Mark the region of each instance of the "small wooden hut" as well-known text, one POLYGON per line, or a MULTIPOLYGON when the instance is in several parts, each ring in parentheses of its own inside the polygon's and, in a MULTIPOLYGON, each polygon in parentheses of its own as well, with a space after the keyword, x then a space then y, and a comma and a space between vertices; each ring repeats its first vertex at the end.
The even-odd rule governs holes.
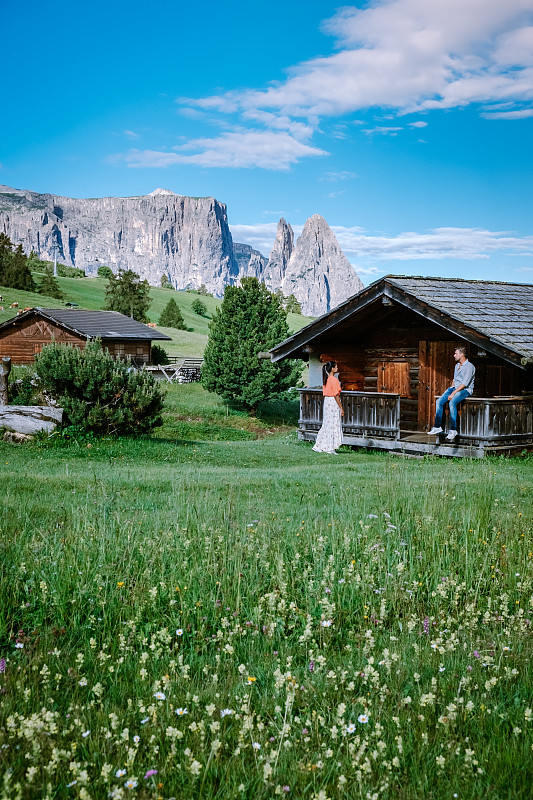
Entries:
POLYGON ((36 307, 23 312, 0 325, 0 357, 7 356, 11 358, 13 364, 30 364, 45 345, 54 342, 62 344, 69 344, 82 348, 91 340, 100 339, 104 348, 117 358, 130 360, 139 365, 151 363, 151 341, 156 340, 171 340, 168 336, 122 314, 112 311, 91 311, 76 309, 53 309, 36 307))
POLYGON ((269 351, 273 362, 285 358, 300 358, 309 362, 309 386, 301 391, 300 438, 313 441, 322 421, 321 363, 330 359, 337 360, 343 392, 343 443, 412 453, 481 456, 488 452, 514 452, 533 447, 533 286, 500 282, 418 277, 385 276, 269 351), (476 367, 475 392, 462 405, 459 436, 453 444, 426 435, 434 419, 436 399, 452 382, 454 366, 453 352, 458 345, 466 345, 469 358, 476 367))

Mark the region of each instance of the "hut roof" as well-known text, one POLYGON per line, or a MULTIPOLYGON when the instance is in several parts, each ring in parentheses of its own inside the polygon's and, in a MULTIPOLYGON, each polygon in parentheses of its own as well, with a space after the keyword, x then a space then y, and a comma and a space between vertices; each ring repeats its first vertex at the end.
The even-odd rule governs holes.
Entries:
POLYGON ((170 337, 122 314, 114 311, 91 311, 76 309, 55 309, 35 307, 3 323, 0 327, 0 333, 35 314, 70 331, 91 339, 99 338, 108 340, 112 339, 125 340, 129 339, 138 340, 170 340, 170 337))
POLYGON ((339 324, 351 320, 356 324, 358 313, 381 296, 409 308, 468 341, 473 342, 517 364, 533 363, 533 285, 457 279, 397 276, 389 275, 375 282, 325 315, 319 318, 271 350, 271 357, 275 361, 295 354, 317 337, 339 324))

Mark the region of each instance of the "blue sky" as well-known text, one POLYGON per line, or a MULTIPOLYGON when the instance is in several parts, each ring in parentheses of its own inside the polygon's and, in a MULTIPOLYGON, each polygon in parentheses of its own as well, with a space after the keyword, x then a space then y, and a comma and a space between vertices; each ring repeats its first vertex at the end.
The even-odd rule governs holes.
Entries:
POLYGON ((226 203, 234 240, 248 242, 268 255, 279 216, 284 216, 298 233, 309 215, 323 214, 365 284, 386 273, 435 275, 533 282, 533 0, 374 0, 343 7, 329 2, 221 2, 186 3, 95 2, 55 8, 32 1, 8 5, 3 12, 3 59, 5 76, 0 131, 0 184, 61 195, 83 197, 142 195, 160 186, 188 196, 211 195, 226 203))

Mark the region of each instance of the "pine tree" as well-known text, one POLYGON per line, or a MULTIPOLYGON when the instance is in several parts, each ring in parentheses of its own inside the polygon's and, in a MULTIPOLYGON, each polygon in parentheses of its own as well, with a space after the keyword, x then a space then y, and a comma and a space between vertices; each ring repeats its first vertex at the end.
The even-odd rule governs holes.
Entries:
POLYGON ((301 315, 302 314, 302 310, 300 302, 297 299, 294 294, 290 294, 289 296, 285 298, 284 307, 289 314, 289 312, 301 315))
POLYGON ((119 269, 118 273, 110 275, 106 292, 106 298, 105 309, 116 311, 144 323, 148 322, 147 312, 151 302, 148 281, 140 279, 139 275, 132 271, 119 269))
POLYGON ((174 298, 171 298, 165 307, 159 318, 158 324, 165 327, 169 327, 181 330, 187 330, 182 314, 174 298))
POLYGON ((239 401, 254 414, 260 402, 283 394, 288 388, 297 384, 300 376, 301 367, 298 362, 287 360, 276 363, 259 357, 259 353, 266 351, 289 336, 286 313, 278 297, 269 292, 256 278, 243 278, 240 286, 227 286, 224 293, 224 300, 215 313, 209 327, 209 337, 204 356, 204 364, 202 370, 202 384, 207 390, 215 393, 227 400, 239 401))
POLYGON ((7 286, 5 279, 7 270, 11 265, 13 255, 12 250, 13 246, 11 241, 5 233, 0 233, 0 285, 7 286))
POLYGON ((63 300, 64 296, 60 288, 59 284, 50 267, 46 267, 38 289, 39 293, 59 300, 63 300))
POLYGON ((0 285, 12 288, 28 291, 35 291, 35 284, 28 265, 28 260, 20 243, 13 252, 13 246, 8 237, 0 233, 0 285))

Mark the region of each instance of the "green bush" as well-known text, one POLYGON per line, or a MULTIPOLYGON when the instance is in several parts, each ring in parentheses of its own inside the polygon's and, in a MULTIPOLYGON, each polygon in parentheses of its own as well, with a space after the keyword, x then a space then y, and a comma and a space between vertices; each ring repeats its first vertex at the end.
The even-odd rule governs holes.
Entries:
POLYGON ((161 424, 161 415, 164 399, 164 393, 155 379, 148 373, 134 371, 128 363, 115 360, 107 351, 103 350, 100 342, 90 342, 84 350, 74 347, 55 344, 47 345, 36 358, 35 368, 42 389, 52 396, 65 412, 64 424, 100 435, 117 434, 123 435, 144 433, 161 424))
POLYGON ((99 277, 108 279, 113 276, 113 273, 110 267, 105 265, 103 265, 98 268, 97 272, 97 276, 99 277))
POLYGON ((165 349, 161 346, 156 344, 152 344, 151 349, 151 361, 152 365, 165 365, 169 363, 169 358, 168 354, 165 349))
POLYGON ((198 300, 194 300, 191 306, 192 311, 198 315, 206 317, 207 315, 207 308, 205 304, 201 300, 197 299, 198 300))
POLYGON ((78 278, 85 278, 86 276, 85 271, 81 269, 62 264, 57 264, 57 273, 59 277, 78 278))
POLYGON ((22 374, 14 375, 9 386, 9 404, 16 405, 26 406, 39 404, 38 392, 34 374, 25 368, 18 368, 23 370, 22 374))

